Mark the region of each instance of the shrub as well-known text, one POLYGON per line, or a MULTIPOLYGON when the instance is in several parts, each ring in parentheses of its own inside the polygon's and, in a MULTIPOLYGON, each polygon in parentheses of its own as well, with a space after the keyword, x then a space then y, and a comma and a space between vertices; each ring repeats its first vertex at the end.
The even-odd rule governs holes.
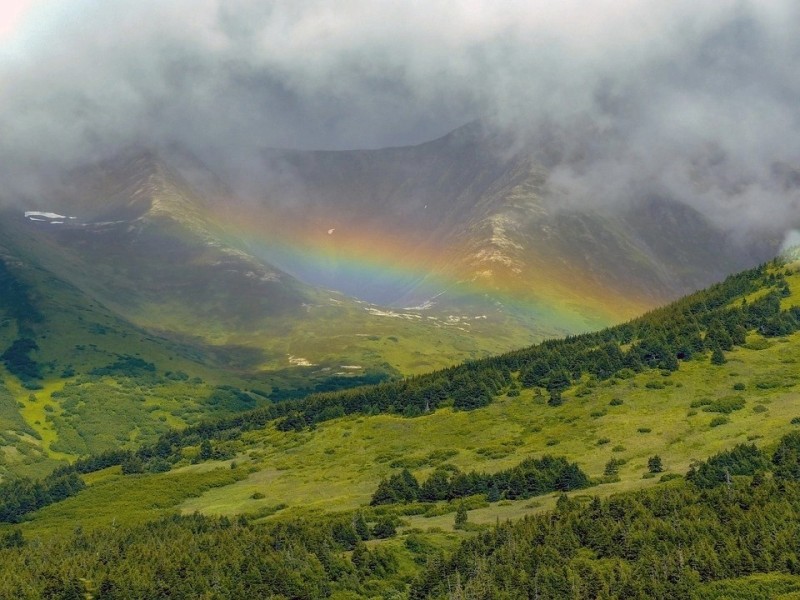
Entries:
POLYGON ((466 527, 468 519, 468 513, 466 508, 463 502, 460 502, 455 515, 454 526, 455 529, 463 529, 466 527))
POLYGON ((396 535, 396 527, 393 521, 390 517, 382 517, 375 525, 372 530, 372 536, 378 539, 384 539, 392 537, 396 535))
POLYGON ((609 477, 616 476, 619 470, 619 467, 625 464, 625 460, 621 459, 611 458, 606 464, 604 470, 604 475, 609 477))
POLYGON ((704 412, 716 412, 725 414, 729 414, 737 410, 741 410, 745 405, 745 401, 743 397, 739 396, 727 396, 711 402, 703 408, 704 412))

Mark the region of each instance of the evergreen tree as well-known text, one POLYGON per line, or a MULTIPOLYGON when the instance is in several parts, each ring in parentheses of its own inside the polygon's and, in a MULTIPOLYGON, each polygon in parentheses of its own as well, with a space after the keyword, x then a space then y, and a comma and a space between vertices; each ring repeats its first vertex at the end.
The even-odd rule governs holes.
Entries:
POLYGON ((653 455, 648 460, 648 471, 653 474, 662 473, 663 469, 662 459, 657 455, 653 455))
POLYGON ((489 485, 487 491, 487 502, 496 502, 501 499, 501 495, 499 490, 496 484, 492 481, 489 485))
POLYGON ((723 352, 719 346, 714 348, 711 357, 711 364, 718 365, 722 365, 727 362, 723 352))
POLYGON ((386 516, 380 518, 373 528, 372 535, 378 539, 383 539, 393 537, 396 533, 396 527, 391 517, 386 516))
POLYGON ((563 404, 563 400, 562 396, 561 391, 557 389, 552 389, 549 394, 548 405, 554 407, 560 406, 563 404))
POLYGON ((358 511, 353 519, 353 526, 356 533, 360 539, 365 541, 370 539, 370 533, 368 525, 366 521, 362 512, 358 511))
POLYGON ((213 449, 210 441, 207 439, 202 441, 200 445, 199 458, 201 461, 205 461, 210 460, 213 456, 213 449))
POLYGON ((144 464, 140 457, 130 453, 124 460, 121 465, 122 473, 126 475, 142 473, 144 472, 144 464))
POLYGON ((609 477, 616 476, 619 471, 620 462, 622 462, 617 459, 613 458, 606 463, 604 470, 604 475, 609 477))
POLYGON ((460 502, 455 515, 454 526, 455 529, 464 529, 467 523, 468 519, 468 513, 466 507, 463 502, 460 502))

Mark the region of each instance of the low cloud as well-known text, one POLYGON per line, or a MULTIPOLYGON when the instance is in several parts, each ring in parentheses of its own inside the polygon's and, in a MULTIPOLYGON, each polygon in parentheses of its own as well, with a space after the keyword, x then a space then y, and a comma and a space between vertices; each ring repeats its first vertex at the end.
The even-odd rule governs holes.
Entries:
POLYGON ((613 0, 407 1, 344 0, 334 3, 317 0, 119 0, 51 0, 34 4, 0 48, 0 170, 6 199, 33 193, 54 170, 96 159, 133 144, 164 148, 176 143, 242 177, 256 169, 253 157, 264 147, 345 149, 424 142, 477 117, 518 135, 523 145, 540 150, 552 171, 551 185, 569 205, 612 206, 644 194, 665 194, 689 203, 723 225, 738 230, 780 229, 797 222, 800 146, 798 101, 800 97, 800 7, 793 1, 720 0, 714 3, 613 0))

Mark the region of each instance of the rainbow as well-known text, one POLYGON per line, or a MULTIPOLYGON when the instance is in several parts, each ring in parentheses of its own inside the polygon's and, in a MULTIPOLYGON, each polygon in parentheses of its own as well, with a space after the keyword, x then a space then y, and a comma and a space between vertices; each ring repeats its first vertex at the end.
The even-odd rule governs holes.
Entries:
POLYGON ((475 271, 463 272, 464 248, 442 247, 378 229, 374 225, 357 227, 346 223, 330 223, 310 215, 303 219, 276 219, 274 213, 266 214, 256 209, 231 210, 232 205, 217 204, 212 220, 223 225, 228 235, 246 245, 248 252, 267 261, 303 281, 345 292, 358 288, 366 291, 370 301, 385 303, 381 295, 389 288, 394 294, 415 288, 417 296, 432 297, 442 293, 465 299, 481 299, 502 304, 505 308, 534 322, 555 325, 563 333, 579 332, 606 326, 632 318, 652 308, 659 299, 632 296, 628 291, 596 284, 591 276, 575 268, 553 267, 542 262, 529 272, 517 273, 501 268, 492 269, 491 273, 476 276, 475 271))

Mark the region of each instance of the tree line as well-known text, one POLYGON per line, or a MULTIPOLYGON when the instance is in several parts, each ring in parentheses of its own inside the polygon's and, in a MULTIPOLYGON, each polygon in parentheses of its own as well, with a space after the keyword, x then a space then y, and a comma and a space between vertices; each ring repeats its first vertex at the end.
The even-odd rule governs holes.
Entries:
POLYGON ((421 484, 407 469, 381 480, 369 503, 373 506, 387 504, 415 502, 433 502, 461 498, 484 493, 490 502, 506 499, 522 499, 555 491, 563 492, 585 488, 591 484, 589 478, 575 463, 571 463, 564 458, 547 455, 541 458, 528 458, 515 467, 490 474, 474 472, 464 473, 452 465, 444 465, 438 468, 421 484))
POLYGON ((29 478, 18 478, 0 483, 0 522, 17 523, 21 521, 26 514, 70 497, 85 488, 85 484, 77 472, 70 470, 60 470, 38 480, 33 480, 29 478))

